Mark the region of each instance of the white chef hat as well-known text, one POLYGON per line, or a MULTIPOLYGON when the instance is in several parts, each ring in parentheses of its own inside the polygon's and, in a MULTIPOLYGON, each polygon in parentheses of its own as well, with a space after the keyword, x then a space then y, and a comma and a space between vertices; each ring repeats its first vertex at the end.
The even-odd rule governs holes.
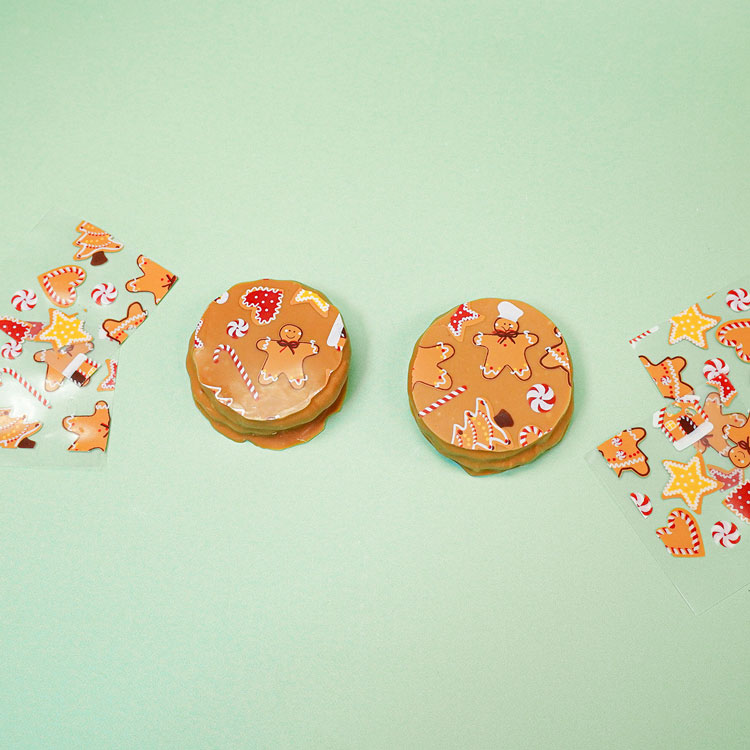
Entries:
POLYGON ((523 311, 511 302, 507 301, 501 301, 497 307, 499 316, 506 319, 516 322, 523 315, 523 311))

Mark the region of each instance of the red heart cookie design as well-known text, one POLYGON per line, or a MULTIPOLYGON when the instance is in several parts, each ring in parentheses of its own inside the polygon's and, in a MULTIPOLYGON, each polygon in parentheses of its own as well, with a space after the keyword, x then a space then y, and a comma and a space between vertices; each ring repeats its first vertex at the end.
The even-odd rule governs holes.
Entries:
POLYGON ((281 308, 283 297, 283 290, 262 286, 250 288, 240 296, 240 304, 248 309, 254 309, 254 316, 257 324, 262 325, 268 324, 276 318, 281 308))
POLYGON ((727 322, 717 330, 716 335, 717 340, 723 345, 734 348, 739 359, 746 363, 750 363, 750 319, 740 319, 727 322))
POLYGON ((43 273, 38 278, 40 284, 47 297, 56 305, 60 307, 69 307, 76 301, 77 295, 76 288, 86 280, 86 271, 78 266, 72 266, 62 266, 43 273))
POLYGON ((699 527, 694 517, 686 510, 677 507, 671 511, 667 519, 667 525, 656 530, 656 534, 670 553, 676 557, 702 557, 705 553, 699 527))

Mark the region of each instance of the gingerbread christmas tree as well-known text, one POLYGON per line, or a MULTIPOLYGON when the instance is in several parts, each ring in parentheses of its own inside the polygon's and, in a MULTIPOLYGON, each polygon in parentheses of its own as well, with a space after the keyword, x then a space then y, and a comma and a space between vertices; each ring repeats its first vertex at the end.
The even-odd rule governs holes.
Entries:
POLYGON ((74 260, 81 261, 90 259, 92 266, 102 265, 107 262, 106 253, 119 252, 124 246, 118 242, 108 233, 88 222, 82 220, 76 228, 80 235, 73 243, 78 249, 74 255, 74 260))

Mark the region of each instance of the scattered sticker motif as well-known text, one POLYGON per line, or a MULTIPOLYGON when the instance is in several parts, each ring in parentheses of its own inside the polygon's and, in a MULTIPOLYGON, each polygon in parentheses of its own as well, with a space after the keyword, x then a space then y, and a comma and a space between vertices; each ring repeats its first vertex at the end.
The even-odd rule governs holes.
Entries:
POLYGON ((635 427, 621 432, 599 445, 597 449, 602 455, 619 478, 624 471, 630 470, 642 477, 647 476, 650 472, 647 456, 640 449, 638 445, 646 436, 646 429, 635 427))
POLYGON ((706 361, 704 365, 703 372, 705 378, 708 384, 712 385, 719 389, 719 393, 722 404, 729 404, 737 393, 737 390, 729 379, 729 368, 724 360, 720 358, 714 358, 706 361))
POLYGON ((62 385, 66 378, 70 378, 75 384, 81 387, 87 385, 91 378, 98 368, 98 364, 85 355, 93 349, 91 342, 78 342, 59 349, 55 348, 35 352, 33 356, 34 361, 46 364, 47 368, 45 379, 45 391, 54 392, 62 385))
POLYGON ((540 363, 544 368, 552 370, 559 368, 564 370, 567 376, 568 385, 571 385, 571 369, 570 360, 566 344, 559 329, 555 328, 554 333, 558 340, 553 346, 547 346, 545 349, 545 355, 541 358, 540 363))
POLYGON ((681 451, 692 445, 711 433, 713 429, 713 425, 705 412, 701 407, 697 396, 691 394, 675 401, 669 406, 663 407, 654 414, 653 425, 661 430, 674 445, 677 450, 681 451))
POLYGON ((669 334, 669 344, 675 344, 682 340, 686 340, 703 349, 707 348, 706 332, 712 329, 720 322, 721 317, 704 314, 700 306, 696 303, 670 319, 671 326, 669 334))
POLYGON ((629 496, 640 513, 644 517, 648 517, 654 510, 649 497, 643 493, 637 492, 631 492, 629 496))
POLYGON ((328 335, 326 342, 328 346, 333 348, 338 351, 342 351, 346 343, 347 336, 342 317, 339 313, 328 335))
POLYGON ((10 408, 0 408, 0 448, 13 449, 19 448, 24 449, 30 449, 35 447, 36 443, 29 438, 38 432, 42 427, 42 423, 37 421, 27 421, 27 415, 13 416, 10 408))
POLYGON ((327 317, 330 306, 331 305, 318 294, 310 289, 300 288, 293 297, 292 304, 304 303, 307 302, 311 304, 316 311, 320 313, 323 317, 327 317))
POLYGON ((94 450, 106 451, 110 425, 110 416, 108 404, 104 401, 98 401, 95 405, 94 412, 90 415, 69 416, 62 419, 62 424, 65 430, 73 433, 77 436, 73 443, 68 447, 69 451, 87 452, 94 450))
POLYGON ((43 328, 45 324, 38 322, 30 322, 7 316, 0 316, 0 331, 7 335, 17 344, 22 345, 25 340, 35 340, 40 332, 43 328))
POLYGON ((750 524, 750 481, 748 481, 733 490, 724 500, 723 504, 743 521, 750 524))
POLYGON ((521 447, 527 447, 548 432, 541 429, 535 425, 526 425, 519 430, 518 441, 521 447))
POLYGON ((90 259, 92 267, 107 263, 106 253, 112 253, 122 251, 123 245, 113 239, 111 235, 89 222, 81 221, 76 228, 80 235, 72 244, 78 248, 74 255, 74 260, 81 261, 90 259))
POLYGON ((86 271, 78 266, 61 266, 41 274, 38 279, 43 291, 53 304, 62 307, 68 307, 74 304, 77 298, 77 288, 86 280, 86 271))
POLYGON ((658 331, 660 327, 656 326, 651 328, 646 331, 639 334, 629 340, 630 345, 635 348, 638 342, 642 340, 648 336, 658 331))
POLYGON ((90 334, 83 329, 83 321, 77 318, 77 313, 69 315, 51 307, 49 311, 50 323, 38 335, 36 340, 51 343, 55 348, 60 349, 72 344, 89 342, 93 339, 90 334))
POLYGON ((717 340, 723 345, 734 348, 738 358, 745 363, 750 363, 750 319, 740 319, 725 323, 717 330, 716 335, 717 340))
POLYGON ((317 354, 319 350, 317 344, 313 341, 302 341, 303 332, 298 326, 291 324, 285 324, 279 331, 279 339, 273 339, 267 337, 256 341, 256 349, 266 352, 266 358, 260 370, 258 380, 261 385, 268 385, 277 381, 283 373, 293 389, 298 390, 303 388, 308 378, 304 371, 304 360, 317 354))
POLYGON ((731 427, 742 428, 747 421, 745 414, 739 413, 724 414, 719 393, 713 392, 707 395, 703 406, 703 410, 713 426, 712 431, 701 439, 697 446, 698 453, 702 453, 709 447, 722 456, 728 456, 731 446, 727 439, 727 430, 731 427))
POLYGON ((655 365, 646 356, 639 356, 639 359, 662 395, 666 398, 676 400, 693 394, 693 388, 682 380, 682 373, 688 362, 682 357, 666 357, 655 365))
POLYGON ((535 413, 542 413, 550 411, 554 406, 556 401, 556 397, 553 389, 548 384, 540 383, 531 386, 526 395, 529 406, 535 413))
POLYGON ((449 344, 439 342, 432 346, 419 346, 413 361, 411 379, 413 384, 420 383, 441 390, 449 390, 452 386, 452 378, 441 364, 454 356, 455 348, 449 344))
POLYGON ((102 323, 102 327, 108 338, 121 344, 126 340, 130 332, 138 327, 145 321, 147 314, 139 302, 134 302, 129 305, 126 316, 120 320, 112 319, 107 319, 102 323))
POLYGON ((242 318, 230 321, 227 325, 227 334, 233 338, 241 338, 245 336, 249 329, 249 324, 242 318))
POLYGON ((132 293, 147 292, 153 295, 155 304, 159 304, 177 281, 177 276, 154 261, 140 254, 137 259, 137 264, 142 273, 139 277, 127 281, 125 286, 127 290, 132 293))
POLYGON ((481 317, 479 313, 470 308, 467 304, 462 303, 451 316, 448 324, 448 328, 450 332, 455 338, 460 339, 462 336, 464 325, 474 321, 478 321, 481 317))
POLYGON ((195 329, 194 334, 194 349, 201 349, 205 346, 199 335, 199 333, 204 323, 202 317, 198 322, 195 329))
POLYGON ((214 350, 212 358, 214 363, 218 363, 222 350, 228 354, 251 394, 254 400, 258 400, 259 395, 253 384, 252 380, 246 371, 239 357, 233 347, 225 344, 221 344, 214 350))
POLYGON ((12 306, 18 311, 21 312, 32 310, 37 304, 38 299, 36 294, 32 291, 27 289, 17 290, 12 296, 11 301, 12 306))
POLYGON ((707 464, 706 469, 708 474, 721 485, 720 490, 728 490, 738 486, 744 479, 744 470, 736 466, 732 471, 727 471, 720 467, 707 464))
POLYGON ((117 289, 113 284, 106 282, 101 282, 94 287, 91 292, 91 298, 97 305, 104 306, 112 304, 117 299, 117 289))
POLYGON ((737 526, 733 522, 717 521, 713 526, 711 530, 712 537, 715 543, 721 547, 730 548, 738 544, 741 539, 741 535, 737 526))
POLYGON ((112 391, 115 390, 118 366, 118 362, 115 360, 107 358, 105 361, 107 372, 105 377, 97 387, 97 391, 102 392, 112 391))
MULTIPOLYGON (((42 394, 33 387, 22 375, 12 368, 6 367, 2 367, 0 370, 0 374, 5 374, 9 375, 13 378, 38 401, 47 408, 51 408, 51 405, 42 394)), ((2 385, 2 381, 0 379, 0 385, 2 385)))
POLYGON ((276 319, 281 308, 283 297, 283 291, 269 287, 259 286, 247 290, 240 298, 240 304, 248 309, 254 310, 255 321, 260 325, 264 325, 269 323, 276 319))
POLYGON ((491 410, 486 400, 480 397, 476 401, 474 412, 467 409, 464 413, 464 421, 463 425, 454 424, 452 440, 453 445, 470 450, 478 450, 493 451, 496 446, 509 446, 511 441, 506 432, 494 422, 491 410))
POLYGON ((228 300, 229 299, 229 295, 228 291, 225 291, 219 296, 215 298, 214 302, 221 305, 225 304, 228 300))
POLYGON ((509 301, 501 301, 497 306, 499 316, 495 319, 492 332, 487 333, 479 332, 473 338, 474 345, 487 349, 484 363, 480 366, 483 376, 488 379, 494 379, 506 368, 510 369, 511 373, 521 380, 528 380, 531 376, 531 371, 526 354, 527 350, 538 343, 539 339, 537 335, 529 331, 520 331, 518 321, 523 314, 522 310, 509 301))
POLYGON ((677 507, 671 511, 667 519, 667 525, 656 530, 656 534, 665 547, 667 551, 675 557, 702 557, 705 553, 702 539, 698 525, 694 517, 687 511, 677 507))
POLYGON ((719 489, 721 485, 707 474, 702 456, 696 455, 687 464, 671 460, 663 460, 662 462, 670 477, 669 481, 662 492, 663 499, 677 498, 682 499, 689 508, 696 513, 700 513, 703 500, 705 496, 719 489))
POLYGON ((447 403, 467 390, 467 386, 459 386, 449 393, 433 402, 418 412, 419 417, 423 417, 447 403))
MULTIPOLYGON (((735 446, 730 448, 727 454, 733 465, 743 469, 750 465, 750 418, 746 418, 743 425, 731 425, 724 428, 724 434, 735 446)), ((743 417, 745 415, 733 415, 743 417)))
POLYGON ((750 309, 750 294, 745 288, 737 288, 731 290, 727 293, 725 301, 732 311, 737 312, 742 312, 750 309))
POLYGON ((23 346, 21 342, 11 341, 12 342, 7 342, 0 346, 0 356, 6 359, 11 360, 15 359, 21 355, 23 350, 23 346))

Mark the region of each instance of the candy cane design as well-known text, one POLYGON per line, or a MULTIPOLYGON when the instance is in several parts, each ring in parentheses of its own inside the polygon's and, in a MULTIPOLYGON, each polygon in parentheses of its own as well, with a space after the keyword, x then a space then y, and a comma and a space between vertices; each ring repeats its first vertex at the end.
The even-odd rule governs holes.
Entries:
POLYGON ((203 348, 204 345, 198 334, 204 322, 201 318, 198 323, 194 332, 194 348, 199 349, 203 348))
POLYGON ((54 303, 61 306, 65 306, 65 300, 58 295, 54 290, 50 282, 53 277, 64 274, 71 273, 75 275, 78 283, 73 285, 78 286, 86 279, 86 274, 84 270, 77 266, 63 266, 41 276, 41 282, 45 292, 54 303))
POLYGON ((254 399, 258 400, 259 396, 252 382, 234 348, 225 344, 221 344, 213 351, 213 362, 217 363, 221 352, 224 351, 229 355, 254 399))
POLYGON ((729 368, 724 360, 720 358, 713 358, 705 362, 703 372, 705 378, 708 384, 712 385, 718 388, 720 397, 722 404, 728 404, 733 399, 737 392, 736 389, 729 379, 729 368))
POLYGON ((649 516, 654 511, 649 496, 639 492, 631 492, 629 496, 643 517, 649 516))
POLYGON ((632 347, 635 348, 637 343, 645 338, 649 335, 655 333, 658 329, 658 325, 643 332, 632 338, 629 342, 632 347))
POLYGON ((521 447, 526 447, 547 433, 549 431, 544 431, 535 425, 526 425, 519 430, 518 440, 521 447))
POLYGON ((750 295, 746 289, 742 288, 736 288, 728 291, 725 300, 730 309, 735 312, 741 312, 750 309, 750 295))
POLYGON ((35 389, 30 385, 28 381, 12 368, 4 367, 0 369, 0 373, 8 374, 12 377, 35 398, 47 408, 52 408, 50 403, 35 389))
POLYGON ((445 404, 467 390, 467 386, 459 386, 445 396, 428 405, 418 412, 419 417, 423 417, 445 404))

